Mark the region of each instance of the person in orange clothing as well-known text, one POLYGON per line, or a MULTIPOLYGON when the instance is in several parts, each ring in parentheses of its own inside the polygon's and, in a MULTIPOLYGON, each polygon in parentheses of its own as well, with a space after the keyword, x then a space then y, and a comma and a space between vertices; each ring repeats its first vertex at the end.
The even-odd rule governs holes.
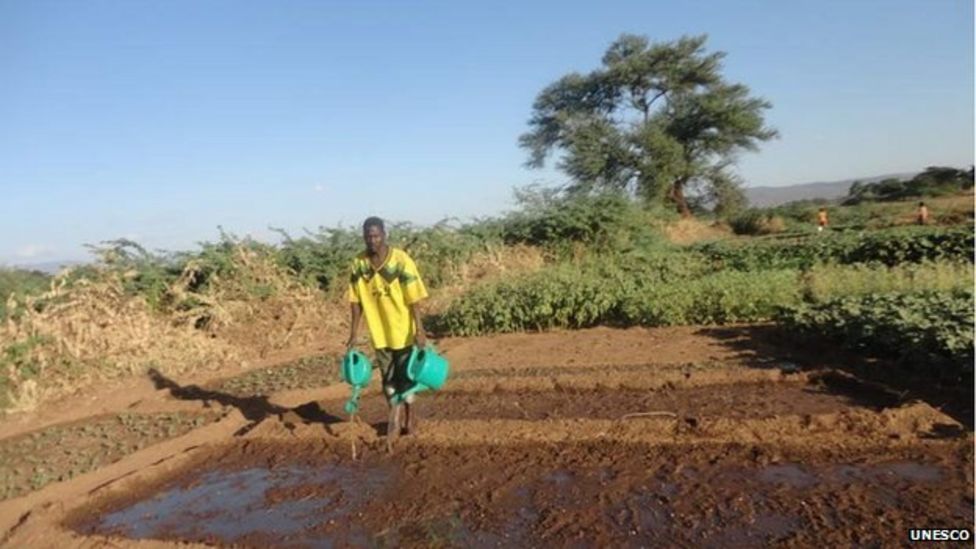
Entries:
POLYGON ((917 224, 922 225, 927 225, 929 220, 929 210, 924 202, 919 202, 917 213, 917 224))
POLYGON ((825 207, 821 207, 817 213, 818 233, 823 231, 828 224, 828 215, 825 207))

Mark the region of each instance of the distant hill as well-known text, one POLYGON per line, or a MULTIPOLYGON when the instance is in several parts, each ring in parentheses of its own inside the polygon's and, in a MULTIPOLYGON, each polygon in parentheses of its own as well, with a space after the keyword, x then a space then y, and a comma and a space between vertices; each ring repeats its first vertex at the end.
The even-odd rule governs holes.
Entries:
POLYGON ((787 186, 747 187, 743 189, 751 207, 768 207, 780 205, 788 202, 818 198, 831 199, 839 198, 847 195, 852 183, 856 181, 871 183, 889 178, 904 179, 910 179, 920 172, 908 172, 904 173, 889 174, 865 178, 857 178, 831 182, 816 182, 787 186))
POLYGON ((52 261, 24 264, 16 264, 7 266, 7 268, 20 269, 31 271, 39 271, 51 275, 58 274, 63 268, 76 266, 85 264, 85 262, 74 260, 56 260, 52 261))

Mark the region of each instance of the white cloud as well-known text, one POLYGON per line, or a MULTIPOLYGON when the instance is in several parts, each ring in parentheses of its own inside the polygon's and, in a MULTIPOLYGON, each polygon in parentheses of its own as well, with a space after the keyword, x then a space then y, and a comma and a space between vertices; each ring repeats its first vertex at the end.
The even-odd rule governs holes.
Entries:
POLYGON ((18 250, 16 254, 18 258, 27 259, 35 259, 50 255, 54 250, 50 247, 38 244, 28 244, 18 250))
POLYGON ((316 184, 314 187, 315 192, 320 193, 324 192, 326 187, 322 184, 316 184))

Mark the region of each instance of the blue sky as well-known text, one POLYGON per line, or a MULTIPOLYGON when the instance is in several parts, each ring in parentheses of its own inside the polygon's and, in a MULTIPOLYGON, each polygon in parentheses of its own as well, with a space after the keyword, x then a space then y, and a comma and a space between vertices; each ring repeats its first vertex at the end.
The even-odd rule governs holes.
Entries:
POLYGON ((864 0, 797 2, 730 0, 602 2, 403 2, 89 1, 0 0, 0 263, 17 264, 87 257, 82 244, 130 236, 151 248, 187 249, 218 236, 217 227, 271 241, 270 225, 300 233, 302 228, 356 224, 369 214, 426 224, 448 216, 494 215, 511 207, 511 188, 534 182, 562 183, 558 171, 523 169, 526 153, 517 146, 538 91, 567 72, 595 69, 606 47, 623 32, 644 34, 657 42, 707 32, 709 49, 727 51, 724 74, 774 103, 766 118, 782 137, 740 160, 738 172, 750 186, 781 185, 917 170, 929 165, 967 166, 973 162, 973 5, 969 0, 864 0))

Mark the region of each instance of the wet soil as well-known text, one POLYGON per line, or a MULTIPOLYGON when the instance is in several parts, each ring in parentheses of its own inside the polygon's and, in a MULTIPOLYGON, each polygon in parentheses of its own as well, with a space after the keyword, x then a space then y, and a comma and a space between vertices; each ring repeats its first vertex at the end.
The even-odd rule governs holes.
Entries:
MULTIPOLYGON (((518 419, 534 421, 559 418, 615 419, 635 414, 658 413, 674 414, 678 417, 718 417, 734 419, 758 419, 789 415, 826 414, 857 406, 878 409, 894 404, 895 398, 854 384, 840 391, 837 382, 818 380, 814 382, 732 384, 657 390, 625 389, 586 389, 566 388, 556 391, 533 391, 451 392, 423 394, 415 409, 421 418, 442 420, 457 419, 518 419)), ((387 407, 383 398, 377 396, 361 400, 359 414, 363 420, 375 425, 386 420, 387 407)), ((322 403, 323 409, 342 417, 344 401, 335 400, 322 403)))
MULTIPOLYGON (((99 415, 61 427, 86 428, 75 439, 34 433, 46 446, 17 446, 16 454, 26 456, 112 442, 111 455, 90 466, 96 470, 0 504, 0 547, 183 546, 194 543, 253 547, 436 546, 679 546, 903 546, 911 528, 973 528, 973 437, 969 423, 948 416, 945 407, 852 369, 843 357, 806 364, 760 329, 735 326, 718 331, 701 328, 594 330, 444 340, 438 345, 452 363, 452 376, 443 391, 418 395, 419 430, 399 439, 389 455, 383 438, 387 413, 375 382, 362 399, 361 421, 351 422, 341 410, 348 387, 335 384, 336 364, 317 356, 228 379, 151 379, 154 393, 140 393, 109 416, 99 415), (119 433, 91 429, 93 424, 125 414, 163 412, 223 414, 221 421, 135 453, 160 438, 147 426, 119 433)), ((67 472, 77 464, 65 458, 67 472)))
POLYGON ((82 533, 253 546, 319 547, 377 545, 485 547, 539 545, 576 546, 736 546, 766 544, 805 546, 815 543, 885 545, 905 543, 910 527, 965 527, 973 523, 972 480, 964 472, 973 466, 967 442, 960 440, 922 448, 893 450, 880 457, 875 451, 809 452, 745 445, 660 446, 611 443, 544 445, 443 447, 413 444, 390 456, 375 450, 353 463, 342 449, 315 442, 270 445, 257 441, 215 450, 167 478, 143 489, 100 501, 72 516, 68 523, 82 533))

